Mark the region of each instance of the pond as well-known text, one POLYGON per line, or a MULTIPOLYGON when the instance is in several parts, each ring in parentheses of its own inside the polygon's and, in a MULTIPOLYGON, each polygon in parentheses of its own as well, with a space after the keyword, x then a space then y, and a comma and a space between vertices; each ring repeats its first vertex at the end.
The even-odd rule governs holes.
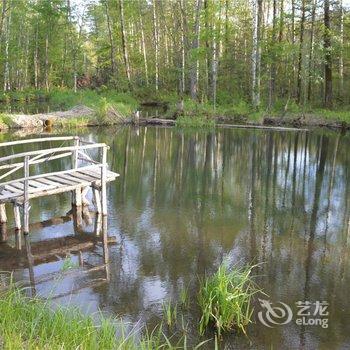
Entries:
MULTIPOLYGON (((263 324, 258 315, 264 311, 256 299, 255 304, 254 323, 248 326, 248 337, 234 332, 224 337, 222 347, 245 349, 298 348, 313 349, 350 348, 350 300, 348 296, 350 244, 350 135, 326 131, 294 132, 263 130, 223 129, 203 131, 148 127, 139 128, 123 127, 104 129, 87 129, 79 134, 87 140, 107 143, 110 147, 108 158, 110 168, 122 176, 108 186, 108 235, 116 238, 115 243, 109 245, 108 283, 95 283, 100 277, 97 272, 90 274, 67 274, 53 281, 42 277, 67 267, 67 260, 57 253, 50 260, 36 259, 31 272, 34 276, 36 292, 41 296, 58 295, 55 301, 80 306, 85 312, 93 313, 99 310, 108 315, 119 316, 133 325, 147 324, 151 328, 162 318, 163 301, 170 300, 177 303, 183 287, 188 288, 191 302, 190 310, 177 311, 183 315, 192 341, 197 340, 198 318, 196 303, 199 277, 213 273, 223 261, 230 266, 242 266, 249 263, 260 264, 256 270, 256 282, 265 293, 259 297, 280 306, 284 303, 290 307, 293 317, 287 324, 263 324), (299 325, 297 319, 300 311, 297 302, 328 303, 326 312, 305 316, 299 325), (328 319, 328 328, 310 324, 309 320, 317 318, 328 319)), ((71 209, 70 196, 65 194, 33 201, 31 215, 32 222, 30 240, 32 247, 43 241, 71 239, 81 234, 69 219, 61 218, 71 209), (50 223, 42 222, 54 218, 50 223)), ((69 263, 76 264, 83 259, 85 266, 99 265, 102 254, 102 246, 97 244, 88 251, 72 253, 69 263)), ((18 280, 29 280, 29 271, 25 262, 12 267, 18 280)), ((15 236, 10 234, 0 246, 15 245, 15 236)), ((94 224, 87 220, 83 225, 83 231, 94 232, 94 224)), ((214 336, 209 331, 203 339, 214 336)), ((3 142, 12 137, 3 135, 3 142)), ((58 168, 54 161, 52 171, 58 168)))

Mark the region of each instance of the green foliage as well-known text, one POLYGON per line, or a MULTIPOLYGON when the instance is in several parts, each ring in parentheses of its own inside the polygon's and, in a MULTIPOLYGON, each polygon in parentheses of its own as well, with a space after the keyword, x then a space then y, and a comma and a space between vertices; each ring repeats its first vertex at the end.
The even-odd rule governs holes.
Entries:
POLYGON ((3 125, 7 127, 11 127, 13 123, 11 117, 5 114, 1 113, 0 114, 0 128, 2 124, 3 125))
POLYGON ((190 301, 189 299, 188 288, 184 287, 183 287, 180 292, 180 301, 182 306, 186 308, 190 307, 189 306, 190 301))
POLYGON ((200 321, 200 333, 203 334, 208 326, 212 324, 216 329, 219 335, 223 332, 232 330, 234 328, 241 330, 245 335, 247 326, 251 321, 251 317, 253 312, 253 308, 251 304, 252 297, 258 290, 252 280, 251 273, 254 266, 229 271, 227 267, 222 265, 214 275, 201 281, 198 301, 202 315, 200 321))
POLYGON ((202 115, 197 115, 199 116, 181 116, 177 118, 176 123, 175 125, 180 128, 214 128, 215 126, 215 120, 202 115))
POLYGON ((73 262, 71 258, 71 256, 67 256, 64 260, 62 267, 61 266, 61 271, 63 272, 67 271, 71 269, 73 269, 79 266, 78 264, 73 262))
POLYGON ((92 125, 97 124, 93 121, 92 121, 90 117, 77 117, 73 118, 62 118, 55 122, 53 125, 55 128, 56 123, 62 127, 74 129, 90 125, 92 125))
POLYGON ((163 311, 168 327, 171 327, 176 323, 177 319, 177 304, 173 305, 170 299, 168 302, 163 303, 163 311))
MULTIPOLYGON (((98 325, 94 322, 93 318, 82 314, 78 309, 55 306, 55 310, 51 309, 50 304, 38 298, 27 298, 23 292, 11 283, 8 289, 0 293, 0 335, 1 345, 4 350, 26 349, 30 350, 45 349, 55 350, 68 349, 82 349, 86 350, 105 349, 134 350, 139 349, 146 350, 187 348, 187 341, 186 336, 182 337, 173 345, 172 340, 164 335, 161 324, 151 332, 146 331, 142 336, 134 330, 128 331, 125 325, 115 319, 110 319, 100 315, 98 325)), ((206 343, 202 342, 193 348, 197 349, 206 343)))
POLYGON ((319 116, 327 120, 332 120, 346 123, 350 123, 350 111, 348 110, 332 110, 325 109, 321 109, 313 111, 314 116, 319 116))

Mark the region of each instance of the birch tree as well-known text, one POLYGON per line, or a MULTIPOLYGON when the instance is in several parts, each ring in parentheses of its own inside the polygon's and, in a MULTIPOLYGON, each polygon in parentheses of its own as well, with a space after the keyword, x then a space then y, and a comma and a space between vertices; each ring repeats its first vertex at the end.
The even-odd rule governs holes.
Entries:
POLYGON ((195 58, 192 57, 190 79, 190 92, 192 99, 197 99, 198 88, 199 66, 199 62, 197 57, 198 55, 199 42, 200 28, 200 17, 202 2, 202 0, 196 0, 195 11, 195 19, 194 32, 194 36, 192 44, 192 56, 195 56, 195 58))
POLYGON ((260 48, 260 29, 262 10, 262 0, 254 0, 253 7, 253 35, 252 42, 253 40, 252 49, 252 59, 251 57, 252 63, 252 104, 255 109, 259 108, 260 102, 260 53, 261 55, 260 48))

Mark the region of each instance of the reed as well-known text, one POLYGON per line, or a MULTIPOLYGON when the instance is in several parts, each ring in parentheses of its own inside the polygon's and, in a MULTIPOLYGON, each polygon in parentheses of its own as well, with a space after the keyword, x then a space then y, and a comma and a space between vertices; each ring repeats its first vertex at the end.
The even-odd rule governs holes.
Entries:
POLYGON ((176 323, 177 319, 177 307, 176 303, 174 306, 171 301, 171 299, 170 301, 163 303, 163 313, 168 327, 171 327, 176 323))
POLYGON ((251 321, 253 310, 251 303, 252 296, 259 291, 252 279, 251 273, 254 266, 238 269, 230 270, 223 264, 214 275, 205 279, 200 282, 200 289, 198 297, 198 301, 201 311, 201 318, 199 324, 199 330, 202 335, 210 325, 214 326, 219 336, 224 332, 236 329, 240 330, 246 335, 246 328, 251 321))

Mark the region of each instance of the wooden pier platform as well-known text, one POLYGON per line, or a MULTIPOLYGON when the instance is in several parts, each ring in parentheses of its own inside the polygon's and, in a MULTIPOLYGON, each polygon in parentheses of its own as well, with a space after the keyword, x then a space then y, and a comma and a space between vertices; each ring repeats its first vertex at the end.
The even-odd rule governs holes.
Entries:
POLYGON ((108 145, 101 143, 95 143, 83 140, 76 136, 64 136, 33 139, 28 139, 4 143, 0 143, 0 150, 5 150, 6 156, 0 158, 0 224, 7 222, 5 204, 13 205, 15 224, 15 228, 19 230, 23 227, 24 234, 29 234, 29 215, 30 207, 29 203, 31 199, 46 196, 67 192, 72 192, 72 206, 88 205, 86 195, 89 189, 92 189, 97 212, 107 216, 107 205, 106 186, 108 182, 114 181, 120 174, 108 171, 107 156, 108 145), (47 163, 57 159, 69 157, 69 161, 60 162, 63 170, 52 172, 47 172, 47 163), (33 148, 40 148, 31 151, 23 152, 16 152, 16 146, 29 145, 33 148), (31 168, 35 169, 35 173, 31 175, 31 168), (20 213, 23 212, 23 221, 20 213))

